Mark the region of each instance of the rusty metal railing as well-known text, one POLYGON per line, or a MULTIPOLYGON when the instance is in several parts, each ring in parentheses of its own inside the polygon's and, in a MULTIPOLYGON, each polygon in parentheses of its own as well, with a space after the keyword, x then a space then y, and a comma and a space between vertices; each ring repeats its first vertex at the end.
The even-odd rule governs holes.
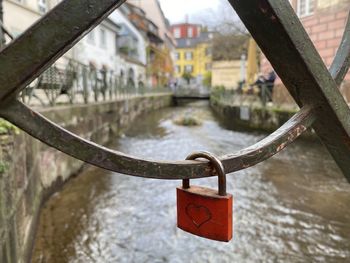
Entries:
MULTIPOLYGON (((337 88, 348 70, 350 62, 350 21, 348 20, 343 39, 331 68, 328 71, 288 1, 282 0, 230 0, 230 2, 267 57, 295 100, 302 109, 280 128, 262 141, 235 154, 229 154, 221 157, 226 173, 244 169, 265 160, 283 149, 292 142, 309 127, 313 127, 346 177, 350 182, 350 110, 337 88)), ((16 99, 18 93, 45 70, 61 55, 110 13, 124 2, 120 0, 67 0, 62 2, 23 34, 4 49, 0 54, 0 102, 0 116, 13 123, 34 137, 49 145, 74 157, 102 168, 126 174, 150 178, 167 179, 187 179, 213 176, 208 163, 192 161, 152 161, 141 159, 111 150, 83 139, 54 124, 16 99)))
POLYGON ((51 66, 32 83, 22 90, 20 94, 19 99, 27 105, 44 107, 49 106, 54 106, 58 104, 86 104, 94 102, 112 100, 125 99, 137 96, 158 93, 170 93, 171 91, 166 87, 150 87, 140 80, 131 79, 127 76, 119 75, 112 70, 96 69, 73 60, 69 60, 64 64, 55 64, 51 66))

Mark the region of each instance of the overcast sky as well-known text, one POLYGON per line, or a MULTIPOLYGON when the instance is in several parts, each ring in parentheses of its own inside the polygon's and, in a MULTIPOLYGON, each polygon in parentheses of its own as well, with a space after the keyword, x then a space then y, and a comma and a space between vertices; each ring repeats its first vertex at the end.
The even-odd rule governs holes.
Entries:
POLYGON ((163 11, 165 15, 170 21, 172 23, 185 22, 185 16, 188 15, 189 21, 195 23, 197 19, 196 18, 202 13, 207 13, 211 8, 213 12, 215 12, 221 0, 159 0, 163 11))

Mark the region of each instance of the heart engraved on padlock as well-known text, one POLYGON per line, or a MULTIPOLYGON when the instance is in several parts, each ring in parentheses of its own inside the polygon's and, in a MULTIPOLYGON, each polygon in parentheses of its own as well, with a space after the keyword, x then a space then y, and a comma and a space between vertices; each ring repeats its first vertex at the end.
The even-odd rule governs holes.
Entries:
POLYGON ((186 213, 187 215, 198 228, 202 226, 205 223, 211 220, 212 215, 208 208, 204 206, 196 205, 191 203, 186 206, 186 213))
POLYGON ((223 166, 219 159, 207 152, 196 152, 187 157, 187 160, 194 160, 198 158, 204 158, 209 160, 218 175, 219 187, 219 191, 208 188, 196 186, 191 186, 188 179, 183 180, 183 186, 177 188, 177 224, 179 228, 190 233, 206 238, 215 240, 229 242, 232 238, 232 210, 233 200, 232 195, 226 193, 226 177, 223 166))

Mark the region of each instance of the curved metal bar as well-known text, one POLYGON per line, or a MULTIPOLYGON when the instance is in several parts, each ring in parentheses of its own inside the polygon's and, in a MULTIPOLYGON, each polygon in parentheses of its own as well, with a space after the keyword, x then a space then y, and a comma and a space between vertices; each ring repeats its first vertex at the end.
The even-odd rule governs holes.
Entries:
POLYGON ((48 13, 0 52, 0 101, 8 100, 12 100, 18 92, 31 82, 65 52, 83 37, 91 28, 99 23, 106 17, 116 8, 122 4, 126 0, 100 0, 96 1, 86 0, 65 0, 60 3, 48 13))
POLYGON ((257 164, 271 157, 282 150, 295 140, 313 124, 316 119, 314 112, 310 107, 305 106, 289 120, 277 130, 259 142, 234 154, 228 154, 222 157, 221 158, 226 172, 232 172, 247 168, 257 164))
POLYGON ((350 65, 350 10, 349 13, 347 21, 342 39, 341 43, 338 49, 335 57, 329 70, 331 74, 338 86, 341 84, 345 77, 349 69, 350 65))
MULTIPOLYGON (((6 119, 24 130, 32 136, 57 149, 76 158, 102 168, 113 171, 140 177, 164 179, 189 179, 213 176, 210 165, 202 162, 188 161, 169 162, 165 161, 154 161, 137 158, 106 148, 84 139, 66 130, 47 119, 40 114, 32 110, 19 101, 15 101, 0 111, 0 115, 6 119)), ((276 131, 258 143, 243 150, 235 154, 226 155, 220 158, 224 166, 227 173, 237 171, 249 167, 265 160, 285 148, 288 144, 292 142, 313 123, 314 119, 311 108, 305 107, 298 113, 276 131)))

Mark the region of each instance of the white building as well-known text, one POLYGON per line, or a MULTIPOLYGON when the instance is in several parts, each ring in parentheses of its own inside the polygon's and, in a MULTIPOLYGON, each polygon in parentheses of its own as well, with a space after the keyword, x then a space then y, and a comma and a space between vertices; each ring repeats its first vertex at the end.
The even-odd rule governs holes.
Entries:
POLYGON ((147 61, 146 50, 147 43, 145 38, 143 36, 138 30, 128 19, 124 14, 117 9, 110 15, 108 19, 119 25, 120 29, 117 42, 118 52, 120 60, 116 61, 115 67, 117 72, 129 78, 133 75, 135 79, 135 83, 140 83, 138 82, 146 83, 146 65, 147 61))
POLYGON ((70 54, 71 58, 80 62, 81 63, 95 67, 97 69, 101 69, 103 68, 109 71, 115 70, 115 63, 118 58, 117 53, 116 39, 119 31, 119 26, 108 19, 105 19, 101 24, 96 27, 76 45, 76 47, 71 50, 70 54))
POLYGON ((31 25, 36 21, 53 6, 57 3, 57 0, 3 0, 3 13, 4 11, 3 20, 4 24, 12 35, 17 36, 23 32, 31 25))
POLYGON ((173 62, 174 60, 175 62, 175 51, 176 43, 175 39, 172 34, 170 29, 170 25, 163 12, 160 5, 159 0, 128 0, 128 3, 130 3, 140 8, 145 12, 147 17, 151 19, 157 26, 159 31, 160 36, 164 42, 165 46, 170 50, 170 54, 173 62))
POLYGON ((147 17, 149 18, 157 25, 159 32, 160 37, 162 38, 165 44, 171 51, 175 51, 176 42, 170 30, 170 26, 168 21, 165 16, 161 8, 160 4, 158 0, 128 0, 128 3, 130 3, 142 9, 143 9, 146 14, 147 17))
MULTIPOLYGON (((140 83, 146 83, 146 72, 145 68, 146 60, 146 44, 144 39, 138 31, 120 11, 116 10, 106 19, 81 40, 57 62, 61 64, 66 64, 69 59, 76 61, 85 65, 93 66, 98 70, 105 69, 118 75, 122 75, 125 83, 131 79, 136 86, 140 83), (119 38, 127 38, 127 36, 132 39, 128 46, 135 49, 133 54, 123 54, 120 44, 119 38)), ((19 35, 27 29, 49 10, 55 6, 61 0, 4 0, 3 4, 4 16, 4 25, 15 37, 19 35)))

